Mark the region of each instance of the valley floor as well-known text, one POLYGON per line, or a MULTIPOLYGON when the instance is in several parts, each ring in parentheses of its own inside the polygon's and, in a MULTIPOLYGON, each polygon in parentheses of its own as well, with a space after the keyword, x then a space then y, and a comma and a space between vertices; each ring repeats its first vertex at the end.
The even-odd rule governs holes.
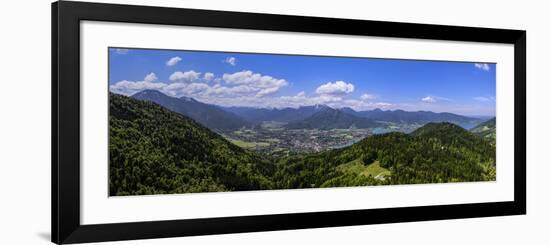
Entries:
POLYGON ((327 129, 284 129, 285 123, 275 122, 264 122, 260 126, 252 128, 242 128, 238 130, 220 132, 221 135, 233 143, 243 148, 278 157, 298 153, 311 153, 320 152, 329 149, 335 149, 349 146, 371 135, 392 132, 411 132, 422 125, 416 124, 397 124, 385 123, 383 127, 369 128, 327 129))

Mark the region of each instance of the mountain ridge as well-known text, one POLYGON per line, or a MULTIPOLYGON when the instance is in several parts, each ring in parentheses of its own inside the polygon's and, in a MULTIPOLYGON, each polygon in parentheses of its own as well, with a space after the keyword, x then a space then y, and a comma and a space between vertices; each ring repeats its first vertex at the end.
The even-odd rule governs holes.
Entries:
MULTIPOLYGON (((417 111, 405 111, 400 109, 394 110, 383 110, 379 108, 363 111, 357 111, 351 108, 347 107, 336 109, 323 104, 312 105, 308 106, 277 108, 232 107, 226 107, 209 104, 198 101, 193 98, 183 96, 179 98, 169 96, 157 90, 144 90, 130 96, 137 99, 152 101, 166 107, 171 110, 188 116, 212 129, 227 130, 235 130, 244 127, 251 127, 266 121, 275 121, 287 123, 294 123, 303 121, 317 113, 327 109, 337 110, 355 117, 364 118, 377 122, 419 124, 424 124, 432 122, 450 122, 459 125, 464 128, 471 129, 484 121, 481 119, 447 112, 417 111)), ((314 128, 333 128, 329 125, 323 126, 317 126, 314 128)), ((361 122, 360 125, 365 125, 370 124, 374 126, 378 124, 361 122)), ((328 124, 339 124, 336 122, 331 122, 328 124)), ((357 119, 354 121, 363 121, 357 119)))
POLYGON ((469 131, 480 137, 486 139, 491 140, 496 143, 496 117, 495 117, 483 122, 471 129, 469 131))
POLYGON ((226 111, 217 106, 203 103, 189 97, 182 97, 178 98, 169 96, 157 90, 143 90, 131 96, 133 98, 140 100, 150 101, 165 107, 170 110, 181 114, 187 116, 213 130, 233 130, 245 127, 250 127, 252 124, 232 113, 226 111))
POLYGON ((465 128, 472 128, 480 122, 480 119, 447 112, 436 112, 420 110, 418 111, 405 111, 400 109, 394 110, 382 110, 378 108, 372 110, 362 111, 356 111, 349 107, 341 108, 349 113, 356 115, 356 116, 368 118, 376 121, 380 121, 398 123, 412 123, 425 124, 431 122, 451 122, 465 128))
POLYGON ((262 189, 271 189, 273 184, 265 176, 269 171, 268 163, 262 158, 231 143, 220 135, 188 117, 151 102, 138 100, 130 97, 109 93, 109 100, 109 184, 109 195, 137 195, 221 191, 262 189))
POLYGON ((341 110, 328 107, 300 121, 289 123, 285 128, 294 129, 321 129, 325 130, 330 129, 343 129, 352 127, 359 128, 367 128, 376 127, 380 124, 369 119, 357 117, 351 114, 345 112, 341 110))
POLYGON ((284 108, 264 108, 242 107, 223 107, 223 109, 227 111, 232 112, 246 120, 256 123, 260 123, 266 121, 276 121, 283 122, 287 123, 302 120, 324 109, 331 108, 327 106, 318 104, 320 105, 305 106, 301 106, 297 108, 292 108, 288 107, 284 108))

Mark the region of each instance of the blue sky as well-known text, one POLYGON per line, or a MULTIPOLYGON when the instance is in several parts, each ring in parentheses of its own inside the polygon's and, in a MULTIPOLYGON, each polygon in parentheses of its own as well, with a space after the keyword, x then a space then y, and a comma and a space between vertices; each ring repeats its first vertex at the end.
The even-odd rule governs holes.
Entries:
POLYGON ((496 65, 483 63, 403 60, 289 55, 255 54, 220 52, 210 52, 109 48, 109 79, 110 91, 127 95, 131 95, 144 89, 155 89, 175 97, 192 97, 202 102, 226 106, 277 107, 296 107, 305 105, 324 104, 337 108, 350 107, 357 110, 384 109, 401 109, 409 111, 428 110, 438 112, 450 112, 465 115, 490 116, 495 115, 496 73, 496 65))

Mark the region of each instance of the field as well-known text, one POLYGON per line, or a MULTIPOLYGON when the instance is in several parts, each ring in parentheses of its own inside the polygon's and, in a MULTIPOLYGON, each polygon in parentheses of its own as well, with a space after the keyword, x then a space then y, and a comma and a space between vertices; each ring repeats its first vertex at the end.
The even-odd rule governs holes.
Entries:
POLYGON ((266 142, 248 142, 240 140, 233 139, 229 139, 232 143, 240 147, 247 149, 251 149, 251 150, 268 147, 270 146, 270 143, 266 142))

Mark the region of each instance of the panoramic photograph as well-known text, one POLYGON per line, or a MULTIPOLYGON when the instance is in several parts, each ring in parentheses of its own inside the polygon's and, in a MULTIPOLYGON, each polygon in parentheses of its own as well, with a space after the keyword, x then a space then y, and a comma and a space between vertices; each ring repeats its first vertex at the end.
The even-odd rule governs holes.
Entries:
POLYGON ((496 181, 496 63, 390 59, 366 57, 346 57, 177 50, 118 48, 111 47, 109 51, 109 196, 118 196, 315 188, 496 181))

